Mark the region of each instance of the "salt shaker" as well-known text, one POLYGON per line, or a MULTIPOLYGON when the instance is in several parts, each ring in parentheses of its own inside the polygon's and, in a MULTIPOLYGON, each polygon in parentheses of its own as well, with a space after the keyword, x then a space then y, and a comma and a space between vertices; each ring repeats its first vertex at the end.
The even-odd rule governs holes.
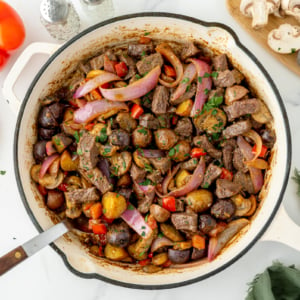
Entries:
POLYGON ((51 36, 59 41, 66 41, 78 33, 80 29, 80 21, 79 17, 72 4, 65 0, 42 0, 40 8, 40 18, 42 23, 45 27, 51 36))
POLYGON ((88 25, 92 25, 100 22, 110 18, 114 16, 114 9, 112 0, 80 0, 81 5, 84 17, 85 18, 88 25))

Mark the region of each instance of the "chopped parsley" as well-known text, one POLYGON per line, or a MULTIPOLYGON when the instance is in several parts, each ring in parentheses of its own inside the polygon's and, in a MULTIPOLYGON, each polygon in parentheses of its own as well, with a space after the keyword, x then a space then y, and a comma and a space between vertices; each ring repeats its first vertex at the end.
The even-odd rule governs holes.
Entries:
POLYGON ((212 136, 213 141, 214 140, 218 140, 220 136, 220 133, 213 133, 212 136))
POLYGON ((202 185, 202 189, 203 188, 207 189, 209 187, 209 183, 205 182, 206 183, 202 185))
POLYGON ((142 57, 146 55, 146 51, 142 51, 141 55, 142 57))
POLYGON ((81 149, 78 149, 77 152, 78 155, 82 155, 83 153, 81 149))
POLYGON ((171 148, 168 155, 171 157, 175 155, 176 151, 175 148, 171 148))
POLYGON ((137 79, 141 79, 142 77, 138 74, 136 74, 135 77, 137 79))
POLYGON ((219 74, 219 73, 215 71, 216 72, 212 72, 211 75, 212 78, 217 78, 219 74))
POLYGON ((210 76, 210 74, 206 72, 205 73, 203 76, 205 78, 209 78, 210 76))
POLYGON ((6 173, 6 171, 4 170, 0 170, 0 175, 5 175, 6 173))
POLYGON ((182 81, 182 83, 187 83, 191 80, 187 77, 185 77, 182 81))
POLYGON ((131 204, 130 203, 127 207, 128 210, 134 210, 135 209, 133 205, 131 204))
POLYGON ((104 156, 110 153, 111 151, 110 147, 105 147, 103 153, 102 151, 102 155, 104 155, 104 156))
POLYGON ((159 233, 158 236, 160 238, 164 237, 164 234, 163 233, 159 233))
POLYGON ((142 128, 137 130, 138 132, 146 136, 148 132, 143 126, 142 128))
POLYGON ((91 178, 95 175, 91 174, 86 175, 89 177, 87 178, 91 178))
POLYGON ((144 231, 141 233, 142 238, 143 237, 145 237, 145 235, 146 235, 144 231))
POLYGON ((201 83, 202 83, 202 77, 199 76, 198 78, 198 82, 201 83))
POLYGON ((145 31, 144 36, 146 36, 150 35, 150 32, 146 32, 145 31))
POLYGON ((204 90, 204 94, 207 95, 208 95, 209 91, 207 88, 204 90))
POLYGON ((151 165, 145 163, 144 166, 145 164, 145 170, 148 172, 152 173, 153 171, 153 169, 151 165))
POLYGON ((151 180, 147 178, 148 179, 146 179, 138 184, 141 186, 145 186, 152 185, 152 181, 151 180))
POLYGON ((79 142, 79 136, 78 131, 75 131, 74 136, 75 139, 78 144, 79 142))
POLYGON ((293 47, 291 50, 291 53, 295 53, 296 51, 295 47, 294 49, 293 47))
MULTIPOLYGON (((223 96, 215 96, 213 97, 208 101, 204 104, 203 109, 201 113, 203 113, 205 111, 210 111, 210 110, 219 106, 223 103, 223 96)), ((211 113, 213 114, 215 110, 211 113)))

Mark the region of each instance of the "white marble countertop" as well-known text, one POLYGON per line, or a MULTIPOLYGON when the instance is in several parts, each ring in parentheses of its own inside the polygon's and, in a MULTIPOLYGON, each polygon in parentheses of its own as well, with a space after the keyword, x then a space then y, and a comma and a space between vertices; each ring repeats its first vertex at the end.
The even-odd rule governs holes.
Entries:
MULTIPOLYGON (((152 291, 134 290, 111 285, 95 279, 84 279, 76 276, 67 269, 62 260, 51 247, 47 247, 29 259, 0 278, 0 298, 5 300, 12 299, 28 299, 32 300, 49 299, 70 299, 74 300, 109 299, 146 299, 179 299, 191 297, 198 297, 204 299, 244 299, 248 287, 247 283, 252 280, 257 273, 261 272, 275 260, 279 260, 286 264, 294 264, 299 267, 300 256, 299 252, 281 243, 259 241, 241 258, 235 263, 220 273, 203 281, 183 287, 168 290, 152 291)), ((248 36, 230 16, 227 11, 225 1, 215 0, 206 1, 200 0, 133 0, 129 1, 119 0, 114 0, 115 16, 131 13, 149 11, 179 13, 207 21, 214 21, 223 23, 231 27, 238 35, 242 43, 260 60, 275 82, 284 101, 288 113, 292 134, 293 145, 292 170, 296 167, 300 168, 300 158, 297 154, 300 150, 300 81, 298 77, 286 69, 248 36)), ((7 174, 0 176, 0 256, 37 234, 37 231, 26 212, 19 195, 14 175, 13 158, 13 139, 16 116, 11 110, 0 92, 0 170, 5 170, 7 174)), ((27 34, 24 45, 18 50, 14 52, 7 66, 0 74, 0 85, 18 56, 30 43, 39 41, 54 42, 39 21, 39 6, 40 0, 20 1, 16 0, 7 1, 18 11, 25 23, 27 34)), ((292 219, 300 226, 300 201, 296 194, 296 185, 290 179, 284 198, 283 203, 292 219)), ((16 86, 17 95, 22 98, 33 77, 47 57, 41 56, 33 59, 22 75, 16 86)), ((300 239, 299 235, 292 238, 300 239)), ((76 6, 78 0, 73 0, 76 6)))

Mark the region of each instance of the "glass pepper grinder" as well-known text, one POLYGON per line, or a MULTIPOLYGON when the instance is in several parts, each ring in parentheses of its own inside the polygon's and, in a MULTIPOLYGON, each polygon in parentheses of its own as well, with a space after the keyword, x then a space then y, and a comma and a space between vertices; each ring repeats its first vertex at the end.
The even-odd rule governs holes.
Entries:
POLYGON ((81 5, 83 14, 83 16, 87 24, 88 25, 92 25, 101 22, 114 16, 114 8, 112 0, 80 0, 81 5))
POLYGON ((69 2, 65 0, 42 0, 40 7, 40 16, 41 22, 45 27, 49 33, 52 37, 59 41, 67 41, 79 32, 80 28, 80 20, 78 15, 73 5, 69 2))

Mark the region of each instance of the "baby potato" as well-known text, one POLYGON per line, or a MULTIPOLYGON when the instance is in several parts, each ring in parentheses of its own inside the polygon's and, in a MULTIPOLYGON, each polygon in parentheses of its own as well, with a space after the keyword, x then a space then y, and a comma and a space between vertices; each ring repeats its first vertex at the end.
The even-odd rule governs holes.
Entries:
POLYGON ((185 201, 190 208, 195 212, 198 213, 202 212, 206 210, 212 205, 213 201, 213 196, 211 192, 205 189, 199 189, 201 190, 196 190, 191 192, 187 194, 185 201))
POLYGON ((121 195, 117 193, 113 192, 108 192, 103 195, 102 200, 103 209, 103 213, 107 218, 111 219, 115 219, 120 217, 122 213, 126 210, 127 205, 126 203, 126 199, 121 195))
POLYGON ((124 151, 124 152, 113 155, 110 160, 111 164, 110 170, 113 175, 117 176, 121 176, 128 172, 131 166, 132 161, 132 157, 130 152, 124 151))
POLYGON ((92 130, 89 131, 90 133, 91 134, 95 136, 95 137, 97 136, 101 137, 100 136, 102 132, 106 134, 106 129, 107 125, 102 123, 98 123, 94 125, 92 130))
POLYGON ((132 183, 130 175, 127 173, 126 173, 120 177, 117 182, 117 186, 119 187, 124 186, 128 186, 132 183))
POLYGON ((191 99, 187 99, 177 106, 175 113, 180 116, 184 116, 189 117, 193 106, 193 101, 191 99))
POLYGON ((182 186, 186 185, 186 184, 188 181, 191 175, 187 170, 181 169, 177 174, 175 178, 176 186, 178 188, 182 187, 182 186))
POLYGON ((138 167, 142 168, 142 169, 146 168, 146 165, 150 166, 150 161, 146 158, 139 155, 137 150, 133 153, 133 157, 134 161, 138 167))
POLYGON ((184 241, 184 238, 178 230, 172 225, 164 223, 161 223, 160 225, 160 229, 161 231, 164 235, 165 236, 172 241, 177 242, 184 241))
POLYGON ((168 254, 165 252, 161 253, 160 253, 154 256, 153 256, 152 260, 152 264, 156 265, 157 266, 162 265, 167 262, 168 258, 168 254))
POLYGON ((60 158, 60 165, 62 170, 67 171, 76 171, 78 168, 79 163, 79 159, 78 155, 74 160, 68 150, 65 150, 62 154, 60 158))
POLYGON ((66 177, 64 180, 65 183, 69 185, 77 185, 78 187, 82 187, 82 183, 80 177, 72 175, 73 176, 66 177))
POLYGON ((112 245, 108 243, 107 243, 105 247, 104 252, 105 257, 114 261, 119 261, 127 257, 128 255, 128 254, 124 248, 122 248, 112 245))
POLYGON ((39 174, 41 167, 41 165, 39 164, 37 165, 33 165, 31 168, 30 172, 32 180, 36 182, 37 184, 39 181, 39 174))
POLYGON ((87 77, 89 79, 91 79, 97 76, 98 76, 104 72, 103 70, 98 70, 94 69, 96 70, 92 70, 88 72, 87 77))
POLYGON ((180 162, 185 160, 189 158, 191 149, 190 143, 184 140, 181 141, 180 141, 172 148, 171 148, 168 154, 169 157, 173 160, 177 162, 180 162))
POLYGON ((131 256, 137 260, 142 260, 146 259, 148 255, 147 252, 143 251, 139 252, 136 251, 136 247, 137 243, 135 243, 130 245, 129 245, 127 249, 130 255, 131 256))

